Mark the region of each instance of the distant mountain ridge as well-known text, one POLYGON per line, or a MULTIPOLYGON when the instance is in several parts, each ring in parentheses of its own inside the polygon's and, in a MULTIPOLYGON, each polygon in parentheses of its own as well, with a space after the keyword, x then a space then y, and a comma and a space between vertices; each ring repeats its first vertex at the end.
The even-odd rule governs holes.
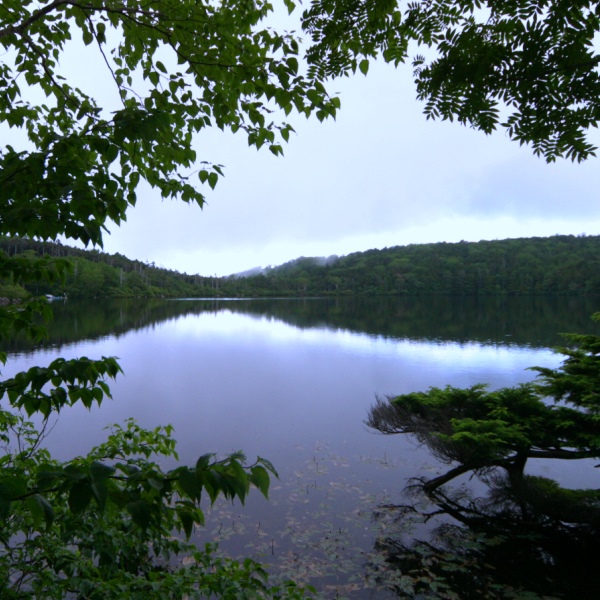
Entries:
MULTIPOLYGON (((56 243, 6 237, 0 238, 0 249, 9 255, 28 253, 39 256, 68 258, 74 268, 61 285, 37 284, 29 293, 76 296, 107 297, 275 297, 357 295, 410 295, 433 294, 468 295, 519 295, 530 294, 567 295, 600 294, 600 236, 557 235, 545 238, 538 237, 474 242, 416 244, 357 252, 345 256, 301 257, 275 267, 260 267, 225 277, 209 277, 178 272, 127 258, 119 254, 110 255, 96 250, 83 250, 56 243)), ((5 291, 16 283, 3 281, 5 291)))

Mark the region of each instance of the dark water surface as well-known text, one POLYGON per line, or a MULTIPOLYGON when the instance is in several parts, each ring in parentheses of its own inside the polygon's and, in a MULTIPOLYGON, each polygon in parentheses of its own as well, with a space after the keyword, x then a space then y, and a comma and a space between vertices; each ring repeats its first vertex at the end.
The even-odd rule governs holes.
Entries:
MULTIPOLYGON (((408 477, 440 473, 440 468, 427 451, 398 436, 385 437, 369 431, 363 422, 376 395, 395 394, 447 385, 464 386, 484 382, 495 388, 531 380, 535 374, 525 369, 534 365, 554 367, 561 361, 550 348, 561 343, 558 332, 595 332, 589 316, 599 307, 594 299, 552 298, 433 298, 401 299, 107 301, 55 303, 55 320, 44 348, 14 342, 3 375, 50 362, 55 356, 117 356, 126 374, 111 385, 114 399, 89 412, 79 407, 63 412, 47 442, 57 459, 84 453, 104 439, 106 426, 134 416, 143 427, 173 424, 181 460, 190 464, 207 451, 223 454, 242 449, 251 461, 257 454, 272 461, 280 474, 268 502, 254 493, 244 508, 222 504, 207 512, 207 526, 197 534, 199 542, 219 540, 221 549, 233 555, 251 555, 272 564, 274 575, 292 576, 317 586, 323 597, 372 597, 372 581, 366 577, 378 559, 372 547, 384 524, 372 522, 373 511, 380 503, 400 501, 408 477)), ((533 465, 540 473, 555 477, 568 486, 585 486, 590 476, 589 464, 561 465, 533 465)))

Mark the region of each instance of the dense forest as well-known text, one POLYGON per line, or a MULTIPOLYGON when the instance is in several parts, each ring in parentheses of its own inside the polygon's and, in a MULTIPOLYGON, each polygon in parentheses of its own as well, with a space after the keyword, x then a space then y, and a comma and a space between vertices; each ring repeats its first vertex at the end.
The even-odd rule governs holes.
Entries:
POLYGON ((5 255, 68 259, 71 265, 69 274, 61 284, 37 282, 33 287, 22 289, 17 282, 2 280, 0 287, 0 296, 12 298, 28 294, 50 294, 55 296, 84 297, 291 297, 353 295, 413 295, 432 294, 455 295, 579 295, 600 293, 600 236, 571 236, 557 235, 546 238, 528 238, 473 242, 441 243, 401 246, 325 258, 299 258, 279 266, 226 277, 209 277, 176 272, 115 254, 79 249, 56 243, 9 237, 0 237, 0 251, 5 255))

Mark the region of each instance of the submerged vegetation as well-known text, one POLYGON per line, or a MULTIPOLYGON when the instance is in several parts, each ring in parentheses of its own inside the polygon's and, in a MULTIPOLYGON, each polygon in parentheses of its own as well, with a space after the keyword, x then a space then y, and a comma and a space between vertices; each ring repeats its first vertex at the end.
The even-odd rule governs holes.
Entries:
MULTIPOLYGON (((27 293, 76 297, 285 297, 364 295, 420 295, 427 294, 450 295, 571 295, 600 294, 600 236, 557 235, 547 238, 528 238, 473 242, 423 244, 357 252, 343 257, 299 258, 279 266, 226 277, 211 277, 181 273, 127 258, 117 253, 112 255, 95 250, 83 250, 55 243, 8 237, 0 238, 0 250, 12 257, 33 257, 65 261, 69 267, 63 281, 36 281, 24 286, 27 293)), ((0 295, 11 298, 23 295, 24 291, 5 278, 0 295)))

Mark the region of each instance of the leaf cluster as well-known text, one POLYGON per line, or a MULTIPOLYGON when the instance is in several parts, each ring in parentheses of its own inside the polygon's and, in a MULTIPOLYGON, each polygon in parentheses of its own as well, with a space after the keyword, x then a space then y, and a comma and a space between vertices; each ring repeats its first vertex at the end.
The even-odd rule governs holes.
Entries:
POLYGON ((213 189, 223 173, 221 166, 199 161, 193 139, 208 126, 244 132, 251 146, 267 145, 274 154, 282 154, 281 140, 287 141, 293 129, 289 123, 278 121, 277 113, 287 115, 294 110, 307 116, 314 113, 320 120, 335 115, 340 100, 329 97, 320 80, 300 74, 298 62, 298 41, 291 35, 259 26, 273 8, 268 2, 202 2, 174 0, 147 3, 95 0, 91 2, 57 1, 40 6, 30 1, 7 1, 0 12, 0 46, 6 54, 0 68, 0 124, 25 130, 29 144, 20 149, 8 144, 0 150, 0 205, 3 233, 49 239, 60 235, 100 245, 107 220, 119 224, 137 198, 137 185, 144 180, 165 198, 177 198, 203 206, 204 197, 194 184, 193 174, 213 189), (115 110, 99 104, 93 93, 76 86, 61 68, 61 58, 79 44, 95 47, 113 84, 115 110))
MULTIPOLYGON (((52 460, 48 452, 39 449, 41 432, 19 415, 1 411, 0 436, 6 445, 1 461, 0 490, 0 535, 4 544, 0 557, 0 577, 8 597, 63 597, 65 593, 83 593, 86 597, 99 598, 111 590, 127 591, 133 597, 144 592, 150 597, 176 598, 184 591, 195 594, 206 585, 223 585, 215 576, 204 572, 207 567, 217 573, 222 566, 224 578, 247 578, 245 585, 256 591, 266 589, 266 575, 260 566, 250 562, 243 565, 213 560, 211 554, 187 543, 195 528, 205 522, 200 503, 204 492, 212 503, 222 493, 226 498, 244 500, 252 484, 267 496, 271 475, 277 475, 270 462, 261 458, 247 467, 241 451, 221 460, 210 454, 200 457, 193 468, 182 466, 166 471, 156 462, 157 458, 177 457, 171 426, 145 430, 130 419, 124 426, 114 425, 106 442, 95 448, 87 455, 62 463, 52 460), (185 540, 173 535, 182 531, 185 540), (186 567, 180 562, 187 554, 186 567)), ((222 597, 236 597, 231 593, 222 597)))
POLYGON ((397 65, 407 59, 409 43, 414 43, 422 49, 412 59, 418 99, 424 101, 426 118, 458 121, 488 133, 502 126, 512 140, 531 145, 535 154, 553 162, 558 156, 580 161, 595 155, 595 147, 588 137, 588 129, 597 126, 599 117, 600 59, 595 42, 600 26, 600 12, 596 1, 542 0, 497 1, 465 0, 427 0, 411 2, 403 9, 394 1, 373 2, 369 0, 314 0, 303 16, 303 26, 314 42, 306 54, 314 72, 329 76, 347 75, 359 68, 364 74, 369 60, 381 55, 385 61, 397 65))

